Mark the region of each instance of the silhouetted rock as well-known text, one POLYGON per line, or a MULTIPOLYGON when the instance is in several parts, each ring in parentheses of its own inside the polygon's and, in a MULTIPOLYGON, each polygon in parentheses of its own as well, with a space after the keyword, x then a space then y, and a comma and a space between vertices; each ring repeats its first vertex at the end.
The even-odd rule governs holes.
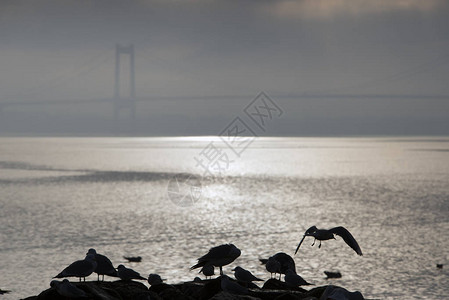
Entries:
POLYGON ((266 281, 263 286, 262 289, 277 290, 297 291, 303 292, 307 292, 308 291, 304 289, 299 287, 293 287, 284 282, 277 279, 270 279, 266 281))
MULTIPOLYGON (((247 295, 236 295, 222 290, 221 281, 220 277, 210 280, 204 280, 200 282, 188 282, 171 285, 164 283, 152 286, 148 289, 145 285, 139 282, 132 281, 96 282, 71 282, 77 287, 85 292, 89 296, 85 300, 177 300, 233 300, 237 299, 250 300, 315 300, 320 299, 325 291, 328 293, 343 293, 352 297, 359 296, 359 293, 349 292, 342 288, 333 286, 322 286, 307 290, 300 288, 293 288, 282 282, 276 279, 271 279, 266 282, 262 289, 258 288, 247 288, 247 295)), ((67 299, 57 293, 56 288, 49 288, 41 293, 37 296, 25 298, 25 300, 54 300, 67 299)), ((238 282, 229 278, 234 283, 238 282)))

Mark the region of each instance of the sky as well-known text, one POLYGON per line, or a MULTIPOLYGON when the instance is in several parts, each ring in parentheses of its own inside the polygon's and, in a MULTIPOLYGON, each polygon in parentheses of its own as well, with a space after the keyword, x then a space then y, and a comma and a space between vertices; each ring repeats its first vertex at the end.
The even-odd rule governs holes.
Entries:
MULTIPOLYGON (((439 0, 253 0, 230 1, 196 0, 57 0, 1 0, 0 8, 0 103, 54 101, 58 104, 3 106, 0 117, 0 135, 216 135, 237 116, 242 116, 244 107, 263 90, 286 112, 263 134, 272 135, 449 135, 449 96, 449 83, 449 1, 439 0), (113 107, 108 103, 76 104, 70 101, 112 98, 114 91, 115 48, 116 43, 135 46, 136 96, 152 100, 137 103, 137 117, 133 122, 124 110, 117 121, 113 121, 113 107)), ((129 89, 127 57, 122 54, 122 74, 121 89, 124 97, 129 89)))

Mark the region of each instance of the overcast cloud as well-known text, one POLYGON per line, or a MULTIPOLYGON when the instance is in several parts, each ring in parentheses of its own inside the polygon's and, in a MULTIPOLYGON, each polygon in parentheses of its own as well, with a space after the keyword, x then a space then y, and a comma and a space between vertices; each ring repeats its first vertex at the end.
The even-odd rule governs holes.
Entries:
MULTIPOLYGON (((342 0, 218 1, 196 0, 69 1, 39 0, 32 1, 2 0, 0 7, 0 102, 107 98, 113 96, 114 48, 116 43, 124 44, 133 43, 136 49, 136 84, 138 97, 172 97, 176 99, 138 104, 137 131, 128 133, 156 135, 173 134, 191 135, 214 134, 237 114, 260 91, 265 91, 280 103, 287 112, 270 134, 288 135, 403 134, 449 134, 449 100, 423 98, 419 99, 306 99, 293 96, 308 94, 449 95, 449 4, 442 0, 342 0), (209 100, 187 100, 195 96, 211 96, 209 100), (216 99, 212 96, 238 96, 232 99, 216 99)), ((52 133, 63 134, 110 134, 111 107, 104 105, 83 105, 51 105, 43 107, 12 106, 4 108, 0 121, 0 134, 52 133)))

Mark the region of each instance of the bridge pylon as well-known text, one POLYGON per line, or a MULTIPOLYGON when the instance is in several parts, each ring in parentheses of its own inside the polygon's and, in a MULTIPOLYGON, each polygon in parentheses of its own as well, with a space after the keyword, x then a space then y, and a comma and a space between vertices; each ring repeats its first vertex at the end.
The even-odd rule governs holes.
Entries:
POLYGON ((134 47, 133 43, 127 46, 116 44, 115 63, 115 72, 114 95, 114 119, 118 121, 120 110, 130 110, 130 115, 133 120, 136 118, 136 103, 135 88, 135 84, 134 47), (129 55, 129 95, 124 97, 120 93, 120 58, 122 54, 129 55))

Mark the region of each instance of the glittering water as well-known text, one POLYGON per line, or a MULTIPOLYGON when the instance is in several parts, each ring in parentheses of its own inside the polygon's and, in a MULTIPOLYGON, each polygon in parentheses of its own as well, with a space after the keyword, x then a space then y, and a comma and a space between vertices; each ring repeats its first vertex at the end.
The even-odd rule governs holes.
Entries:
MULTIPOLYGON (((88 248, 93 247, 110 258, 116 266, 124 261, 122 255, 141 255, 142 263, 129 265, 146 276, 150 273, 159 273, 173 283, 191 279, 198 274, 187 269, 211 247, 231 241, 242 250, 242 255, 235 263, 253 271, 258 277, 270 278, 257 259, 282 251, 292 254, 305 229, 313 225, 324 228, 343 225, 353 233, 365 255, 358 257, 342 240, 323 242, 321 249, 311 246, 312 240, 306 240, 295 258, 298 272, 308 281, 320 285, 328 284, 322 271, 339 270, 344 277, 331 282, 353 290, 359 290, 368 298, 395 299, 440 299, 447 297, 449 282, 449 138, 259 138, 239 157, 233 156, 221 179, 203 179, 200 199, 194 206, 177 206, 166 196, 169 179, 176 173, 203 173, 194 158, 207 146, 212 138, 0 138, 0 288, 13 290, 3 299, 15 299, 36 294, 48 287, 52 277, 74 260, 82 259, 88 248), (436 263, 445 263, 443 270, 436 269, 436 263)), ((229 150, 215 140, 223 153, 229 150)))

